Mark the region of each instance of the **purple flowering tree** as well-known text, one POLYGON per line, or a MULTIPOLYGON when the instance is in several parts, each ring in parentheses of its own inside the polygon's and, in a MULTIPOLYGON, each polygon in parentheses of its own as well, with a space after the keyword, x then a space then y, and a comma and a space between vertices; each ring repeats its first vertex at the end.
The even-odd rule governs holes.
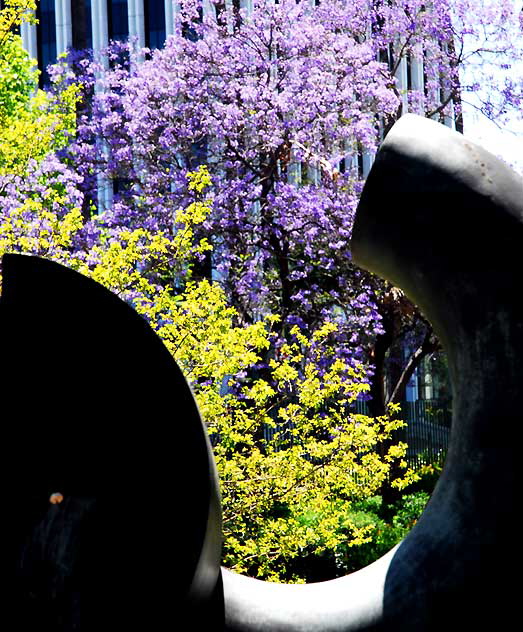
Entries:
POLYGON ((195 270, 219 281, 245 324, 255 322, 267 313, 278 314, 276 353, 295 324, 309 337, 327 321, 338 325, 328 342, 337 346, 338 354, 354 365, 363 361, 368 365, 373 414, 384 414, 387 400, 397 400, 419 360, 438 347, 429 325, 400 292, 357 269, 351 262, 349 239, 366 164, 393 122, 406 110, 461 125, 461 105, 468 91, 478 88, 460 82, 460 70, 475 59, 492 87, 484 107, 487 114, 497 117, 521 102, 521 83, 493 74, 498 54, 518 56, 508 25, 517 25, 510 0, 488 0, 479 4, 473 0, 370 0, 309 2, 254 0, 250 11, 215 0, 204 13, 198 0, 181 0, 173 35, 162 50, 136 52, 133 46, 114 45, 100 60, 79 59, 72 65, 54 69, 58 86, 80 80, 85 92, 78 119, 78 136, 62 157, 81 175, 86 198, 100 203, 106 226, 150 229, 172 234, 174 211, 191 201, 186 174, 201 162, 207 165, 213 180, 213 212, 202 229, 213 245, 212 260, 202 259, 195 270), (396 381, 385 393, 384 378, 388 356, 409 335, 412 352, 396 369, 396 381), (488 67, 478 62, 487 55, 488 67))

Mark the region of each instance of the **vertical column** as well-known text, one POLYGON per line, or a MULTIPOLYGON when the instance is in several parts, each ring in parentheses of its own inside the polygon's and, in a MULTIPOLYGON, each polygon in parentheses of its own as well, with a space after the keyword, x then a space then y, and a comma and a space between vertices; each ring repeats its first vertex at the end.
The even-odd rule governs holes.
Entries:
POLYGON ((319 184, 320 175, 318 166, 309 165, 308 163, 307 168, 307 179, 310 184, 314 184, 315 185, 319 184))
MULTIPOLYGON (((349 154, 346 154, 346 167, 349 171, 352 170, 359 171, 359 156, 357 151, 353 151, 349 154)), ((350 149, 349 143, 346 142, 346 152, 350 149)))
POLYGON ((412 55, 411 64, 411 74, 412 90, 424 91, 424 73, 423 58, 422 53, 417 51, 412 55))
MULTIPOLYGON (((424 71, 423 52, 420 46, 411 55, 410 67, 411 89, 419 94, 423 97, 425 88, 424 71)), ((424 109, 421 103, 421 98, 420 99, 420 103, 416 108, 414 113, 421 115, 424 115, 424 109)))
POLYGON ((28 52, 29 56, 36 61, 38 57, 37 40, 37 29, 35 24, 30 24, 26 22, 21 22, 21 36, 24 49, 28 52))
POLYGON ((408 112, 408 74, 407 61, 404 56, 400 61, 396 70, 395 75, 397 82, 397 86, 400 96, 402 104, 402 113, 404 114, 408 112))
POLYGON ((216 17, 216 13, 214 5, 210 0, 203 0, 202 7, 202 11, 204 16, 211 16, 216 17))
POLYGON ((128 14, 129 36, 131 38, 136 38, 138 47, 142 49, 145 45, 145 29, 144 6, 144 0, 128 0, 128 14))
POLYGON ((95 54, 104 48, 108 46, 108 25, 107 4, 107 0, 92 0, 92 30, 93 50, 95 54))
POLYGON ((66 52, 68 48, 72 46, 72 23, 71 0, 55 0, 56 30, 57 55, 59 55, 66 52))
MULTIPOLYGON (((92 18, 92 30, 93 52, 95 56, 99 55, 101 50, 107 47, 109 42, 108 37, 108 27, 107 0, 92 0, 91 4, 92 18)), ((101 213, 108 209, 111 205, 113 196, 112 183, 102 172, 97 175, 97 202, 98 212, 101 213)), ((108 159, 109 148, 103 139, 98 139, 96 143, 98 151, 105 161, 108 159)), ((95 89, 100 92, 101 88, 97 81, 95 89)))
POLYGON ((65 40, 62 27, 63 23, 63 4, 62 0, 55 0, 55 23, 57 56, 64 52, 67 46, 65 43, 65 40))
MULTIPOLYGON (((429 104, 429 109, 433 109, 436 110, 437 105, 442 102, 442 97, 441 86, 439 80, 439 72, 435 66, 434 61, 429 49, 423 50, 424 68, 426 72, 426 83, 424 80, 424 91, 429 104)), ((436 121, 440 122, 440 113, 436 111, 430 118, 436 121)))
POLYGON ((298 187, 301 183, 302 177, 302 163, 296 159, 296 150, 293 148, 291 148, 290 155, 290 161, 288 167, 288 181, 298 187))
MULTIPOLYGON (((112 180, 102 173, 98 173, 97 176, 97 209, 99 214, 100 214, 111 207, 113 199, 113 185, 112 180)), ((101 139, 96 141, 97 150, 103 158, 106 163, 109 158, 109 149, 105 140, 101 139)))
POLYGON ((167 38, 175 33, 175 17, 179 10, 179 6, 177 0, 165 0, 165 12, 166 34, 167 38))
MULTIPOLYGON (((429 76, 427 81, 431 84, 429 98, 433 99, 435 104, 442 104, 447 99, 449 95, 444 86, 441 78, 438 73, 436 81, 429 76)), ((455 116, 454 103, 451 101, 449 105, 446 106, 447 114, 441 115, 439 111, 433 114, 431 118, 442 123, 451 129, 455 129, 455 116)), ((435 73, 435 69, 431 67, 431 60, 429 59, 427 64, 428 68, 428 74, 435 73)), ((440 44, 440 46, 445 53, 448 54, 448 48, 447 44, 440 44)))
POLYGON ((375 158, 375 155, 369 152, 363 152, 362 157, 362 176, 366 179, 369 173, 375 158))
POLYGON ((454 130, 455 128, 456 119, 454 106, 454 102, 452 101, 451 101, 448 106, 450 109, 450 114, 445 115, 444 118, 444 125, 454 130))
MULTIPOLYGON (((443 121, 444 125, 452 129, 455 129, 455 117, 454 101, 451 99, 448 107, 449 113, 444 115, 443 121)), ((442 84, 441 91, 440 89, 442 101, 443 103, 451 95, 442 84)), ((449 46, 446 42, 443 46, 443 49, 447 55, 448 59, 449 46)))

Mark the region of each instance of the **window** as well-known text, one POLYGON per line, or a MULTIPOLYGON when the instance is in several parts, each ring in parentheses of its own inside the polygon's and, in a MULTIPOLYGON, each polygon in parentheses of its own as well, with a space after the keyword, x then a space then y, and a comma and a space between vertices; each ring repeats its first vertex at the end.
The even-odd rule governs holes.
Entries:
POLYGON ((72 29, 73 47, 80 50, 88 48, 92 48, 92 23, 91 0, 72 0, 71 4, 72 24, 72 29))
POLYGON ((127 0, 107 0, 108 30, 108 35, 110 40, 117 40, 122 41, 127 39, 129 35, 128 11, 127 0))
POLYGON ((56 36, 55 15, 55 5, 54 0, 41 0, 37 6, 36 15, 38 20, 37 33, 37 46, 38 66, 41 72, 39 80, 40 87, 46 87, 50 82, 47 67, 56 62, 57 54, 56 36))
POLYGON ((149 48, 162 48, 166 39, 166 21, 164 0, 144 0, 145 39, 145 46, 149 48))
MULTIPOLYGON (((191 22, 184 22, 182 25, 182 36, 186 38, 191 41, 197 41, 198 35, 194 27, 191 22)), ((203 19, 203 10, 201 6, 198 9, 198 16, 196 19, 197 22, 201 22, 203 19)))

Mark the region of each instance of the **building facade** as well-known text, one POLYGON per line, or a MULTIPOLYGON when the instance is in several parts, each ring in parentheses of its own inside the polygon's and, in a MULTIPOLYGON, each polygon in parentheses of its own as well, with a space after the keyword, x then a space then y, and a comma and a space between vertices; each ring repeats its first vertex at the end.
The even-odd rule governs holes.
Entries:
MULTIPOLYGON (((177 10, 177 0, 38 0, 37 12, 38 24, 22 23, 21 34, 24 47, 32 58, 36 59, 41 73, 41 86, 47 85, 48 79, 46 68, 71 47, 77 49, 92 48, 95 53, 107 47, 110 40, 123 40, 134 37, 139 47, 158 48, 163 46, 168 36, 174 33, 175 18, 177 10)), ((408 111, 407 90, 423 90, 425 83, 422 50, 419 55, 403 57, 395 70, 398 90, 403 99, 403 112, 408 111)), ((358 167, 365 176, 372 165, 372 157, 353 155, 343 168, 358 167)), ((384 51, 382 61, 392 64, 392 51, 384 51)), ((455 127, 454 116, 446 116, 444 123, 450 127, 455 127)), ((249 9, 252 0, 240 0, 239 6, 249 9)), ((208 0, 204 4, 204 11, 213 11, 213 4, 208 0)), ((311 4, 317 4, 317 0, 310 0, 311 4)), ((225 0, 226 4, 236 0, 225 0)))
POLYGON ((166 39, 174 30, 175 3, 171 0, 39 0, 37 10, 38 25, 23 23, 21 27, 21 34, 24 47, 37 62, 41 73, 41 84, 45 85, 47 81, 46 66, 55 62, 58 56, 71 47, 78 49, 91 48, 96 52, 106 47, 110 40, 124 40, 130 37, 136 38, 138 45, 142 47, 158 48, 164 45, 166 39))

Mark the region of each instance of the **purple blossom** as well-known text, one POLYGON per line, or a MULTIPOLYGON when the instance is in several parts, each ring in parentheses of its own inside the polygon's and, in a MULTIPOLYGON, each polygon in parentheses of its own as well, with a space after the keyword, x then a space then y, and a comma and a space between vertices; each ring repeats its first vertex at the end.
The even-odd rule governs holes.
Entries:
MULTIPOLYGON (((375 0, 324 0, 315 8, 309 2, 254 0, 251 15, 215 2, 217 15, 202 18, 199 0, 181 0, 175 32, 162 50, 136 52, 136 45, 113 44, 99 60, 71 51, 69 65, 58 65, 51 72, 57 90, 75 80, 82 84, 83 96, 78 116, 78 136, 60 158, 67 167, 67 176, 56 167, 55 179, 77 177, 67 196, 96 200, 101 177, 119 185, 103 218, 104 228, 141 227, 175 233, 174 212, 196 199, 187 186, 186 173, 204 161, 213 176, 213 211, 200 233, 212 239, 214 272, 244 322, 252 322, 268 311, 282 316, 277 338, 281 342, 295 323, 310 335, 325 322, 336 322, 339 330, 331 342, 352 367, 361 361, 369 363, 373 343, 383 331, 382 283, 353 266, 350 254, 350 239, 355 211, 363 183, 361 174, 349 164, 358 153, 376 151, 384 129, 402 112, 397 76, 399 60, 424 61, 425 86, 408 92, 409 109, 432 116, 449 114, 452 100, 442 107, 441 94, 460 94, 459 72, 464 38, 476 39, 479 56, 482 34, 489 33, 491 47, 506 50, 514 48, 502 30, 508 19, 510 0, 486 1, 480 9, 476 0, 375 0), (477 20, 468 24, 472 10, 477 20)), ((484 109, 493 116, 521 100, 521 83, 507 81, 485 101, 484 109)), ((88 225, 82 238, 84 246, 96 239, 96 228, 88 225)))

